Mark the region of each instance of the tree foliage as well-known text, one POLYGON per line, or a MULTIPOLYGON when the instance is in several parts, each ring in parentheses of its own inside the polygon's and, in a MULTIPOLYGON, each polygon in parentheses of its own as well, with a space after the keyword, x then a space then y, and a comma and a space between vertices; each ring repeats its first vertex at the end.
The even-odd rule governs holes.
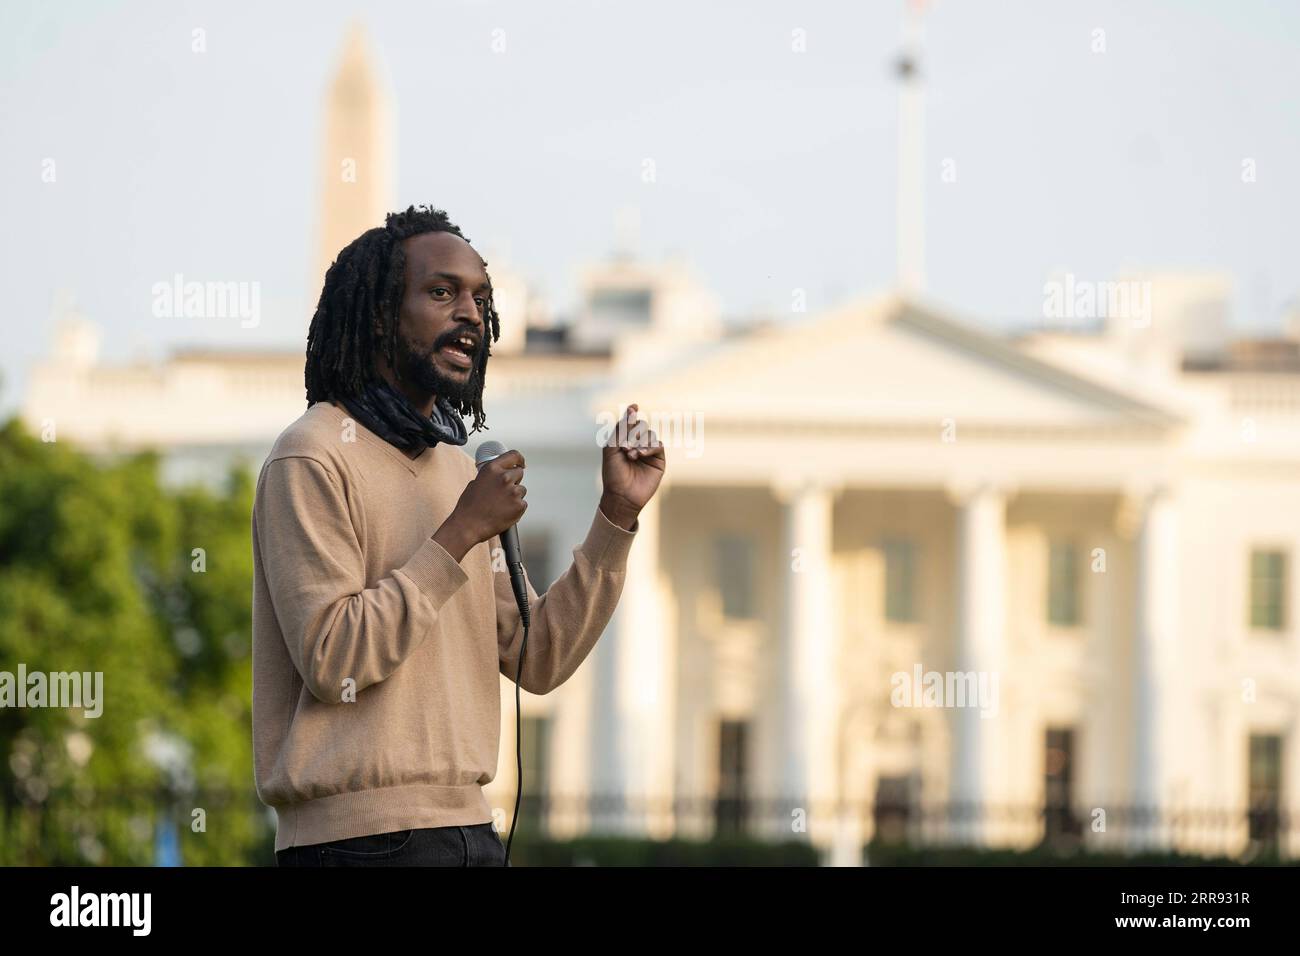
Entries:
POLYGON ((159 827, 173 825, 185 864, 263 863, 270 852, 271 819, 253 794, 251 744, 251 477, 245 469, 233 468, 221 489, 164 487, 156 454, 91 457, 59 442, 41 442, 13 419, 0 428, 0 671, 103 673, 102 715, 90 718, 78 707, 2 707, 0 717, 0 864, 151 864, 159 827))

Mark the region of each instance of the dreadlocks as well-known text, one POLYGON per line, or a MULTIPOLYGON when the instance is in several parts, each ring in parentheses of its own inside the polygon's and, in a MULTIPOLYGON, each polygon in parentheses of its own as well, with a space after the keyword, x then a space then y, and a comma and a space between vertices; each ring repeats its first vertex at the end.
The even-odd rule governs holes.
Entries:
MULTIPOLYGON (((444 211, 428 206, 410 206, 403 212, 387 214, 384 226, 370 229, 344 248, 326 272, 324 287, 310 325, 306 354, 305 379, 308 404, 358 395, 375 376, 375 358, 379 347, 394 370, 399 314, 403 296, 405 257, 402 245, 403 239, 429 232, 444 231, 469 241, 444 211)), ((451 404, 462 417, 473 414, 473 432, 485 426, 482 397, 491 342, 499 339, 499 321, 490 292, 486 308, 483 352, 464 399, 451 404)))

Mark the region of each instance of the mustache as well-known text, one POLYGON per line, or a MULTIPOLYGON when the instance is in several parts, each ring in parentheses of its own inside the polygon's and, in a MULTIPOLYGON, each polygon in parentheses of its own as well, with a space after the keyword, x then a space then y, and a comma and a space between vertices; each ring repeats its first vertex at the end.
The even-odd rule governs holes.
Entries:
MULTIPOLYGON (((436 339, 427 349, 421 349, 402 335, 398 334, 398 356, 404 356, 404 361, 431 365, 435 354, 448 344, 460 337, 460 331, 454 331, 436 339)), ((471 355, 472 363, 469 375, 476 377, 482 375, 488 354, 488 338, 484 336, 480 341, 477 350, 471 355)))

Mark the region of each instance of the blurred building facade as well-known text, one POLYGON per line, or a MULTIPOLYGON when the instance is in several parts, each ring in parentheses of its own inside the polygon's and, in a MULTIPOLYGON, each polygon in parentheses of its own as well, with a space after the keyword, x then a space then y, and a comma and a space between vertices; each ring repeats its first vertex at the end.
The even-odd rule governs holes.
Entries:
MULTIPOLYGON (((1136 276, 1152 293, 1149 313, 1002 336, 975 329, 911 291, 855 301, 823 313, 737 327, 722 321, 716 300, 682 263, 650 264, 625 253, 589 267, 579 315, 555 324, 519 274, 493 267, 503 328, 485 400, 489 437, 527 450, 531 510, 520 528, 531 580, 539 592, 567 567, 599 497, 600 433, 631 400, 667 445, 668 477, 641 520, 620 607, 593 655, 563 687, 542 699, 524 695, 525 822, 560 837, 596 830, 685 837, 740 831, 775 839, 806 835, 840 861, 856 861, 862 843, 880 837, 1030 845, 1046 837, 1106 846, 1154 845, 1228 854, 1295 838, 1277 821, 1300 789, 1300 665, 1294 564, 1300 540, 1300 339, 1233 342, 1221 277, 1136 276), (1132 807, 1159 807, 1157 817, 1132 816, 1132 807)), ((163 363, 101 363, 93 325, 73 314, 62 316, 52 356, 34 372, 22 414, 31 426, 96 450, 163 448, 171 480, 208 479, 238 457, 257 466, 277 434, 304 411, 303 352, 178 351, 163 363)), ((381 93, 361 47, 350 41, 327 114, 320 240, 332 251, 381 218, 389 201, 383 159, 364 197, 333 181, 340 156, 386 157, 381 93)), ((507 822, 515 788, 513 686, 502 679, 502 760, 488 796, 507 822)))

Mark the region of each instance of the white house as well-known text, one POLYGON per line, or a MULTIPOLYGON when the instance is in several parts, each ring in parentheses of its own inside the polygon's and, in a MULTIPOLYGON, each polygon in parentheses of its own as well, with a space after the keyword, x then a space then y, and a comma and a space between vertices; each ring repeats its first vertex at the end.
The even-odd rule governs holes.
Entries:
MULTIPOLYGON (((1127 276, 1142 296, 1099 320, 1104 288, 1069 322, 1015 336, 994 335, 915 295, 887 294, 815 314, 738 328, 721 322, 716 301, 682 264, 653 265, 625 257, 590 267, 581 312, 567 328, 542 328, 522 277, 494 270, 506 334, 492 361, 485 404, 490 437, 527 452, 530 509, 521 529, 530 576, 539 591, 566 568, 598 501, 600 432, 630 400, 667 443, 668 477, 641 522, 619 611, 593 654, 564 686, 542 699, 524 695, 526 798, 525 824, 562 836, 598 829, 666 836, 744 829, 774 838, 804 835, 848 861, 873 837, 1031 845, 1046 836, 1100 847, 1148 844, 1236 854, 1273 841, 1294 856, 1298 838, 1277 818, 1300 794, 1300 645, 1294 565, 1300 544, 1300 346, 1297 339, 1232 342, 1221 277, 1127 276)), ((30 425, 94 449, 162 447, 173 481, 212 476, 241 455, 255 467, 278 432, 304 410, 303 354, 188 350, 157 364, 106 365, 98 359, 94 327, 75 317, 59 325, 53 356, 34 370, 22 413, 30 425)), ((350 138, 378 136, 359 103, 377 95, 351 46, 325 150, 352 153, 350 138)), ((488 795, 507 820, 515 791, 513 685, 503 679, 501 764, 488 795)), ((333 202, 324 191, 324 233, 348 237, 382 218, 382 189, 356 208, 333 202)))

